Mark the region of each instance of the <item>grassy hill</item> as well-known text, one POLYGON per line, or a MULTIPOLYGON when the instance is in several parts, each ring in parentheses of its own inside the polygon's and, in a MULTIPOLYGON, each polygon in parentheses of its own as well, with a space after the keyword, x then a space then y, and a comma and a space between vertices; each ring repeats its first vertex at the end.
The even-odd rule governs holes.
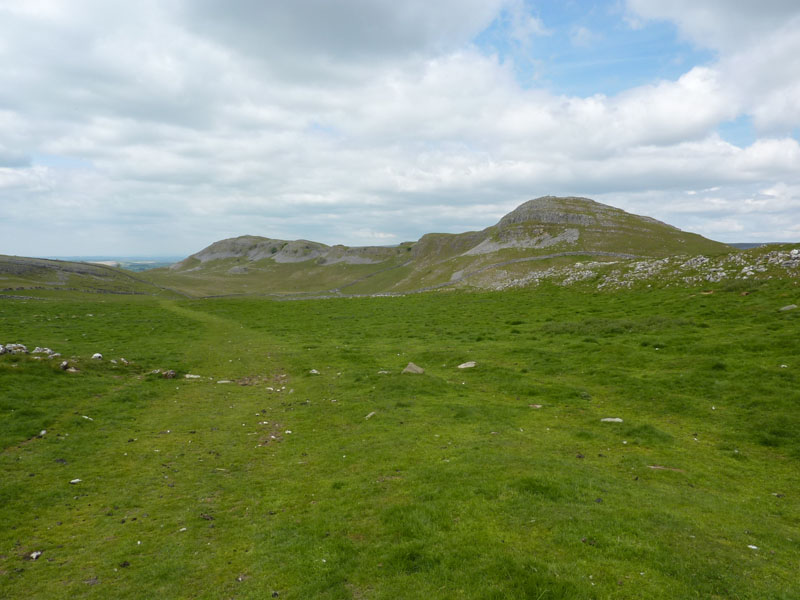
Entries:
POLYGON ((243 236, 217 242, 168 269, 156 269, 143 274, 149 281, 199 296, 221 294, 345 294, 405 293, 441 287, 467 287, 490 288, 503 285, 514 278, 506 274, 505 265, 516 264, 516 270, 545 270, 564 261, 577 262, 590 257, 594 260, 657 258, 674 255, 716 255, 734 251, 731 247, 675 228, 646 217, 641 217, 583 198, 542 197, 525 203, 507 215, 496 224, 481 231, 458 234, 426 234, 419 241, 389 248, 329 246, 304 240, 288 241, 252 236, 243 236))
POLYGON ((88 291, 100 293, 133 294, 162 294, 175 295, 143 279, 138 276, 118 268, 96 264, 0 255, 0 294, 4 294, 42 290, 88 291))
POLYGON ((800 412, 800 309, 780 310, 800 301, 796 275, 762 280, 724 281, 600 292, 585 282, 567 288, 547 282, 520 290, 278 302, 256 297, 189 299, 66 291, 41 293, 42 300, 0 298, 0 342, 49 347, 63 357, 4 353, 0 359, 0 596, 8 598, 532 598, 551 599, 800 598, 796 564, 800 551, 800 412), (400 373, 410 360, 426 369, 420 376, 400 373), (60 369, 62 359, 77 372, 60 369))

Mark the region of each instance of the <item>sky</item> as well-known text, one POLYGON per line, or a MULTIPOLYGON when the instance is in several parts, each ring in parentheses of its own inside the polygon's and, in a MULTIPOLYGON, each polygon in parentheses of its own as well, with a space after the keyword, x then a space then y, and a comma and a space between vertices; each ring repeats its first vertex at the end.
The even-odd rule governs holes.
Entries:
POLYGON ((0 0, 0 254, 31 256, 187 256, 220 239, 242 235, 360 245, 393 245, 432 232, 460 232, 487 228, 524 201, 544 195, 580 195, 722 241, 800 241, 800 3, 796 0, 435 0, 116 0, 0 0))

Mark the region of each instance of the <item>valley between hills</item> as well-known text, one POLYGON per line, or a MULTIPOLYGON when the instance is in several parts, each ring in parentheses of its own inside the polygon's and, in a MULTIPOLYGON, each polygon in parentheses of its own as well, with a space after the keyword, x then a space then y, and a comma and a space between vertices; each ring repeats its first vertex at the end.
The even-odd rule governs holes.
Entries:
POLYGON ((474 598, 607 599, 798 599, 800 540, 800 243, 741 250, 582 198, 543 197, 526 203, 482 231, 428 236, 394 247, 357 248, 250 236, 219 241, 167 268, 133 272, 105 265, 9 256, 0 259, 0 598, 470 599, 474 598))

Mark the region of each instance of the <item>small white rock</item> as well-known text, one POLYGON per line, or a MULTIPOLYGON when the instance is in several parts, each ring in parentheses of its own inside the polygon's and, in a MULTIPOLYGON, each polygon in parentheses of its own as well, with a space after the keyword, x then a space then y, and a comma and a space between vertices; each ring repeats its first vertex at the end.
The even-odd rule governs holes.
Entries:
POLYGON ((758 547, 754 545, 748 545, 747 547, 751 549, 756 550, 758 549, 758 547))
POLYGON ((461 369, 472 368, 476 366, 476 362, 474 361, 469 361, 458 365, 457 369, 461 369))
POLYGON ((30 554, 31 561, 32 560, 37 560, 42 554, 42 552, 40 551, 35 551, 30 554))
POLYGON ((103 355, 99 353, 94 353, 91 358, 97 360, 101 360, 103 359, 103 355))
POLYGON ((365 416, 365 420, 367 420, 369 419, 377 413, 374 410, 367 415, 365 416))
POLYGON ((285 434, 292 434, 292 431, 291 430, 287 430, 286 429, 285 434))
POLYGON ((82 480, 77 478, 72 480, 68 483, 73 484, 77 484, 81 482, 82 480))
POLYGON ((608 418, 603 418, 602 417, 601 422, 605 422, 622 423, 623 419, 622 418, 614 417, 610 417, 608 418))
POLYGON ((309 372, 310 374, 317 375, 321 373, 319 371, 315 369, 312 369, 309 372))

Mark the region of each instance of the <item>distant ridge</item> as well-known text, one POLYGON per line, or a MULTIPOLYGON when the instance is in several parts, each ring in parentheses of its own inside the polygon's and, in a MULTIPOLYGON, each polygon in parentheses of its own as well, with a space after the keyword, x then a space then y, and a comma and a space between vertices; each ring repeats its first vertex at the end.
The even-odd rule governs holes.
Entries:
POLYGON ((547 283, 599 291, 641 286, 702 285, 729 280, 762 280, 795 276, 800 268, 800 244, 770 245, 743 250, 690 233, 651 218, 637 215, 586 198, 545 196, 525 202, 486 229, 455 234, 428 233, 416 241, 393 246, 348 247, 303 240, 290 241, 250 235, 221 240, 170 266, 133 273, 117 268, 94 264, 0 256, 0 294, 22 290, 69 290, 108 293, 178 295, 196 297, 243 295, 269 296, 282 299, 404 294, 436 290, 501 290, 547 283))
POLYGON ((777 245, 784 244, 792 242, 744 242, 742 243, 729 243, 730 246, 740 249, 748 249, 757 248, 765 246, 777 245))
POLYGON ((537 261, 536 269, 550 259, 578 261, 581 256, 610 260, 616 258, 654 258, 680 254, 718 254, 732 251, 731 247, 679 229, 649 217, 632 214, 587 198, 545 196, 525 202, 486 229, 458 234, 429 233, 415 241, 393 246, 348 247, 341 245, 332 246, 308 240, 284 240, 248 235, 218 241, 170 267, 168 273, 158 269, 149 273, 164 285, 175 285, 204 295, 218 289, 230 293, 363 293, 402 292, 460 285, 494 286, 493 281, 532 267, 531 261, 537 261))

